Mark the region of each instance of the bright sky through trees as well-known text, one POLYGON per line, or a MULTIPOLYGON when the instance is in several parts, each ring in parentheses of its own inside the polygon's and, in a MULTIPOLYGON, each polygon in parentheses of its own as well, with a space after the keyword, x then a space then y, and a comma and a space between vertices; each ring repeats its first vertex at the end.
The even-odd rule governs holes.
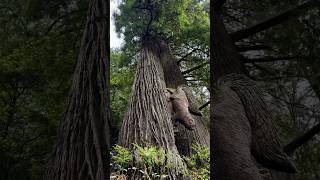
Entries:
POLYGON ((122 0, 111 0, 110 5, 110 36, 110 47, 113 48, 120 48, 122 46, 123 42, 123 37, 119 38, 116 32, 115 31, 115 27, 114 23, 113 14, 114 12, 118 11, 118 7, 121 1, 122 0))

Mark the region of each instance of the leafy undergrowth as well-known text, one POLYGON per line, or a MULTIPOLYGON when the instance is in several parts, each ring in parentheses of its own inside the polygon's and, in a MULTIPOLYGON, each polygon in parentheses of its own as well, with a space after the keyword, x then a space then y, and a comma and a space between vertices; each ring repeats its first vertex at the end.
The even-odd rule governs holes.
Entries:
MULTIPOLYGON (((169 171, 174 168, 172 163, 170 163, 170 158, 172 158, 172 154, 165 152, 162 148, 158 148, 154 146, 141 147, 135 143, 133 151, 131 151, 121 146, 115 145, 111 153, 112 158, 111 169, 112 167, 111 179, 116 180, 123 180, 128 178, 125 178, 129 176, 131 177, 136 175, 140 176, 144 179, 167 179, 169 171)), ((187 167, 187 171, 183 172, 184 176, 188 176, 196 180, 205 180, 209 179, 210 173, 210 151, 208 147, 195 144, 192 147, 194 153, 189 157, 182 157, 187 167)))

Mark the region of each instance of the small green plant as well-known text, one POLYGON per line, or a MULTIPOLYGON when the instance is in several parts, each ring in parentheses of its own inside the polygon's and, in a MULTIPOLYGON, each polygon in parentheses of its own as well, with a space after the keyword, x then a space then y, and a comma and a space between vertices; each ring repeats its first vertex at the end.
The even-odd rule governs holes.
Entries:
POLYGON ((145 174, 148 174, 149 177, 153 179, 162 177, 166 175, 170 169, 170 167, 166 166, 166 159, 168 158, 163 148, 158 148, 154 146, 150 145, 151 146, 142 147, 136 144, 134 144, 135 149, 134 153, 138 163, 138 167, 144 170, 145 174))
POLYGON ((159 179, 167 177, 168 172, 172 166, 166 165, 167 155, 163 149, 164 148, 158 148, 154 146, 148 146, 144 147, 134 144, 134 149, 131 151, 119 145, 115 145, 111 153, 112 159, 111 157, 112 173, 112 177, 122 177, 126 175, 131 174, 141 173, 142 177, 146 179, 159 179))
MULTIPOLYGON (((174 168, 173 163, 175 157, 173 153, 169 151, 167 152, 162 148, 150 145, 145 147, 143 147, 137 144, 134 144, 133 149, 129 150, 119 145, 115 145, 111 154, 112 156, 112 171, 113 177, 118 177, 118 178, 129 175, 134 176, 132 175, 140 173, 141 177, 145 179, 163 179, 167 177, 170 171, 174 168)), ((193 153, 190 157, 183 157, 188 168, 185 170, 184 175, 192 177, 192 179, 201 180, 205 180, 209 179, 210 171, 210 152, 208 147, 195 144, 196 145, 192 145, 193 153)))
POLYGON ((128 167, 129 167, 133 160, 133 156, 129 150, 121 146, 117 145, 116 144, 113 148, 113 149, 111 152, 111 159, 113 167, 113 170, 118 171, 118 173, 122 174, 125 170, 126 172, 128 167))
POLYGON ((183 157, 188 167, 188 169, 189 171, 185 173, 186 176, 190 176, 194 179, 199 180, 205 180, 210 179, 210 151, 209 147, 200 145, 198 144, 194 144, 192 147, 193 153, 190 157, 186 157, 186 156, 183 157))

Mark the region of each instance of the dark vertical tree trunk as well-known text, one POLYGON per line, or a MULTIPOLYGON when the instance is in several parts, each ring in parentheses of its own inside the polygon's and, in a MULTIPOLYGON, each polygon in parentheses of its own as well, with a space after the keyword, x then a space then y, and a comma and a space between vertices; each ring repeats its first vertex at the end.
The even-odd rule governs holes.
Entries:
POLYGON ((77 64, 74 75, 70 94, 68 98, 66 111, 60 124, 58 131, 57 143, 53 158, 51 162, 46 175, 46 179, 51 180, 74 180, 85 179, 96 180, 109 179, 109 153, 110 133, 109 124, 110 120, 109 95, 109 44, 109 28, 108 24, 109 18, 109 1, 101 0, 91 0, 89 3, 88 15, 77 64))
POLYGON ((242 63, 241 63, 239 54, 237 53, 237 49, 227 31, 224 25, 223 20, 221 16, 221 7, 224 1, 222 0, 211 0, 211 13, 210 17, 211 21, 211 40, 212 44, 211 51, 211 59, 213 60, 211 68, 211 72, 213 73, 211 81, 212 86, 221 76, 232 73, 244 73, 244 68, 242 63))
POLYGON ((211 178, 216 179, 284 179, 273 172, 295 172, 295 167, 282 149, 277 132, 273 124, 273 119, 264 100, 262 91, 255 83, 245 76, 245 72, 234 43, 228 34, 224 25, 221 15, 221 8, 225 1, 217 0, 211 0, 211 56, 211 83, 210 88, 215 94, 211 96, 210 116, 211 120, 211 146, 214 152, 211 160, 215 163, 211 171, 211 178))
POLYGON ((142 50, 140 52, 140 59, 134 81, 133 89, 127 111, 121 128, 119 140, 120 144, 128 148, 132 149, 134 143, 144 146, 153 145, 163 148, 167 153, 170 152, 174 155, 168 158, 168 163, 170 162, 175 166, 170 174, 171 179, 177 179, 182 171, 185 167, 175 145, 173 127, 170 115, 167 109, 167 103, 165 93, 166 85, 164 79, 163 70, 160 61, 160 45, 158 39, 155 37, 149 36, 144 39, 142 50))
MULTIPOLYGON (((179 86, 183 85, 183 89, 187 96, 189 102, 189 106, 194 109, 198 110, 200 106, 195 97, 192 93, 191 89, 187 86, 187 82, 184 77, 178 65, 176 60, 175 60, 167 43, 163 39, 161 42, 161 62, 164 72, 164 77, 166 84, 168 88, 176 88, 179 86)), ((209 146, 210 138, 210 134, 201 117, 202 116, 193 115, 196 124, 195 129, 191 131, 187 129, 181 124, 178 125, 178 130, 175 134, 175 142, 178 149, 181 154, 186 156, 191 154, 192 150, 191 148, 192 144, 198 144, 202 145, 209 146)))

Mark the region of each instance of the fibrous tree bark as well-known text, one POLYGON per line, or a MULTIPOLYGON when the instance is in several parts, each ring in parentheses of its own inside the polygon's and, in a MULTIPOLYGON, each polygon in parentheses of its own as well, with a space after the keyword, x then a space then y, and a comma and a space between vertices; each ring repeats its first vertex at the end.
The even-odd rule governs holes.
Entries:
POLYGON ((191 131, 187 129, 182 125, 178 124, 177 131, 175 134, 175 139, 176 145, 180 153, 187 156, 192 154, 192 144, 199 144, 205 146, 209 146, 210 140, 210 135, 208 130, 202 118, 197 113, 200 107, 199 103, 192 92, 191 88, 187 86, 187 82, 182 73, 179 67, 177 62, 173 56, 167 42, 162 39, 160 43, 161 45, 161 62, 164 72, 164 76, 165 82, 168 88, 176 88, 182 85, 184 92, 185 92, 189 102, 190 110, 195 121, 195 129, 191 131))
POLYGON ((163 69, 160 63, 160 46, 158 38, 151 35, 144 37, 142 48, 140 52, 140 60, 138 64, 133 87, 127 111, 124 118, 120 133, 119 143, 125 147, 133 149, 133 143, 143 146, 154 145, 163 148, 168 153, 172 155, 167 161, 173 164, 174 167, 169 174, 170 179, 177 179, 181 176, 179 174, 184 170, 185 166, 175 145, 174 138, 173 126, 171 121, 171 117, 168 111, 168 106, 165 93, 166 89, 166 85, 164 79, 163 69))
POLYGON ((211 92, 214 92, 211 98, 210 114, 211 116, 211 146, 214 152, 211 160, 216 163, 212 166, 211 177, 214 179, 279 179, 280 176, 274 176, 274 172, 280 172, 293 173, 296 169, 288 156, 283 152, 276 129, 273 124, 274 122, 263 97, 263 92, 256 84, 256 83, 245 76, 245 71, 236 47, 226 30, 221 15, 221 8, 225 1, 211 0, 211 22, 212 26, 211 31, 211 72, 211 92))
POLYGON ((59 126, 56 146, 53 159, 50 162, 45 179, 51 180, 72 180, 87 179, 94 180, 109 179, 109 142, 110 134, 109 123, 110 119, 109 100, 109 34, 108 19, 109 21, 109 1, 99 0, 90 0, 89 5, 88 14, 77 63, 69 96, 67 102, 67 107, 59 126))

